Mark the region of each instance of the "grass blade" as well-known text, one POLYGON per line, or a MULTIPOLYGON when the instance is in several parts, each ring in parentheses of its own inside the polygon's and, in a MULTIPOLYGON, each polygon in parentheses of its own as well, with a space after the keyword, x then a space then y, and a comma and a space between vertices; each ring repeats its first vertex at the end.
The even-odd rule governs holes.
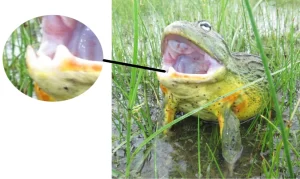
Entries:
POLYGON ((253 31, 254 32, 257 45, 258 49, 259 49, 262 60, 267 78, 267 79, 269 83, 270 91, 274 104, 274 105, 276 112, 278 121, 279 119, 279 124, 283 140, 284 146, 284 150, 287 161, 289 173, 291 178, 294 178, 294 176, 291 162, 288 144, 287 133, 286 135, 284 123, 282 118, 282 114, 280 109, 278 100, 276 94, 275 88, 272 77, 270 71, 268 67, 268 61, 263 49, 262 45, 253 15, 252 12, 249 1, 245 0, 246 7, 249 15, 253 31))
MULTIPOLYGON (((131 141, 130 143, 131 137, 131 128, 132 122, 131 124, 132 118, 132 109, 135 102, 136 96, 137 91, 133 89, 137 89, 136 85, 140 84, 136 81, 136 77, 137 69, 135 68, 131 68, 131 72, 130 89, 129 99, 128 108, 127 124, 127 128, 126 141, 127 139, 126 148, 126 164, 127 162, 126 170, 126 174, 125 172, 126 178, 128 178, 130 173, 131 153, 131 141)), ((138 4, 137 0, 134 0, 134 6, 133 10, 134 16, 133 14, 134 20, 134 33, 133 60, 133 64, 137 64, 138 52, 138 8, 138 4)))

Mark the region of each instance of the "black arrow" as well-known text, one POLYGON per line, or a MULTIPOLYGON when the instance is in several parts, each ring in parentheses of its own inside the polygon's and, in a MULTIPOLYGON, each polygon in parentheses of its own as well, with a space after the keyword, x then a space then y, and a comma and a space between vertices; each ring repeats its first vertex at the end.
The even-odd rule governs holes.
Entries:
POLYGON ((155 71, 162 72, 166 72, 165 70, 153 68, 149 67, 143 66, 132 64, 122 62, 116 61, 111 60, 103 59, 104 62, 112 63, 126 66, 134 67, 143 69, 155 71))

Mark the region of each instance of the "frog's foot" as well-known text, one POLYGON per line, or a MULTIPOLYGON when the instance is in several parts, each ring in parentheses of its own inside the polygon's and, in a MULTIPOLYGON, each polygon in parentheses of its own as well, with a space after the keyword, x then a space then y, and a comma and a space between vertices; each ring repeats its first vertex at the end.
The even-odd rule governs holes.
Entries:
POLYGON ((59 16, 44 16, 42 19, 42 42, 36 54, 31 46, 28 46, 26 54, 26 62, 30 76, 35 82, 35 91, 39 99, 49 101, 68 100, 81 94, 94 84, 98 77, 102 69, 102 62, 103 58, 101 45, 93 32, 83 24, 73 19, 59 16))
MULTIPOLYGON (((164 102, 164 125, 166 125, 172 122, 174 119, 177 109, 178 101, 173 98, 172 94, 166 91, 164 102)), ((165 130, 164 129, 164 134, 166 134, 170 133, 170 128, 169 128, 165 130)))
POLYGON ((233 171, 235 162, 239 159, 242 153, 243 149, 240 132, 240 121, 230 109, 231 108, 226 108, 228 109, 224 109, 223 115, 219 117, 222 145, 222 154, 224 158, 229 164, 229 170, 233 171))
MULTIPOLYGON (((233 160, 230 162, 229 162, 225 159, 226 160, 229 173, 229 176, 232 177, 233 175, 233 173, 235 166, 236 161, 240 158, 241 155, 243 150, 243 146, 242 145, 240 152, 233 153, 230 155, 235 156, 234 159, 235 160, 233 160)), ((224 152, 223 155, 224 159, 225 158, 224 156, 224 152)), ((222 150, 224 151, 223 148, 222 150)))

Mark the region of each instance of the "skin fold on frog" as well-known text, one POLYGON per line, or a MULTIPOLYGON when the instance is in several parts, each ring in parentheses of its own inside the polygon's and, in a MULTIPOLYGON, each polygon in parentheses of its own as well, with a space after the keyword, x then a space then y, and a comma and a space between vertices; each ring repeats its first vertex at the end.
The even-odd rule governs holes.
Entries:
POLYGON ((68 17, 56 15, 41 16, 42 21, 41 26, 42 40, 39 48, 36 53, 32 46, 27 46, 26 57, 26 62, 29 75, 34 80, 34 87, 37 98, 44 101, 61 101, 73 98, 83 93, 93 85, 102 71, 103 63, 103 54, 101 45, 95 34, 84 24, 74 19, 68 17))
MULTIPOLYGON (((177 111, 187 113, 208 103, 248 83, 258 79, 264 77, 264 68, 261 59, 257 56, 244 53, 234 53, 230 51, 222 36, 213 30, 209 22, 202 20, 197 22, 177 21, 170 24, 164 30, 161 46, 162 56, 162 67, 167 73, 162 73, 158 72, 157 76, 160 83, 160 87, 164 95, 164 123, 167 124, 173 121, 177 111)), ((222 155, 229 165, 229 170, 232 176, 235 162, 241 157, 243 149, 240 131, 240 121, 245 121, 257 115, 266 105, 269 98, 266 81, 263 81, 251 86, 238 91, 216 102, 194 114, 194 116, 206 121, 215 121, 219 123, 222 148, 222 155)), ((164 132, 168 135, 168 129, 164 132)))

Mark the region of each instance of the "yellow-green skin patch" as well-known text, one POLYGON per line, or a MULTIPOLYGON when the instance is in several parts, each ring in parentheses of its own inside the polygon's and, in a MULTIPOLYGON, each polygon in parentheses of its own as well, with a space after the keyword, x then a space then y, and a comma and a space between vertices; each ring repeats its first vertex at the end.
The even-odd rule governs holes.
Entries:
MULTIPOLYGON (((227 72, 222 80, 220 81, 209 83, 202 83, 198 84, 192 83, 176 83, 175 80, 172 80, 165 78, 160 79, 160 82, 165 93, 166 104, 165 109, 166 122, 168 123, 172 121, 174 117, 169 115, 171 107, 173 111, 181 111, 187 113, 209 102, 246 84, 240 77, 230 72, 227 72)), ((194 114, 194 116, 200 116, 202 120, 213 121, 217 121, 219 116, 228 102, 229 107, 231 107, 238 119, 242 120, 246 120, 252 117, 258 113, 263 106, 265 101, 262 89, 261 89, 256 86, 254 87, 250 87, 244 90, 235 93, 221 100, 216 102, 210 106, 194 114)))

